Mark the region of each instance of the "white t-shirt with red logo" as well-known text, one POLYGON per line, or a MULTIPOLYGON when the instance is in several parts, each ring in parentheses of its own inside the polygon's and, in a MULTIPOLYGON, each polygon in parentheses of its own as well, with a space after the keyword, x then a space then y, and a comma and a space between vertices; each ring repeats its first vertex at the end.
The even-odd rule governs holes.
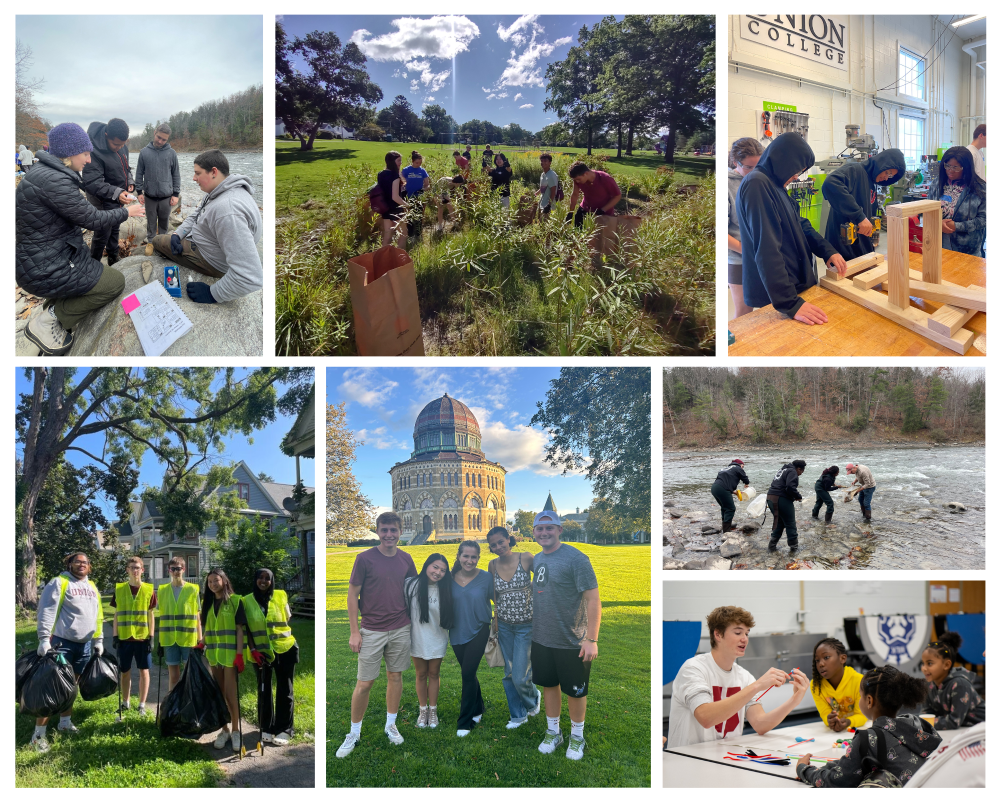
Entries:
POLYGON ((735 663, 729 672, 718 666, 710 653, 704 653, 687 660, 681 667, 674 681, 670 710, 668 747, 689 745, 742 736, 746 709, 758 702, 758 697, 754 697, 742 708, 723 723, 706 729, 695 719, 694 712, 701 705, 718 701, 734 695, 753 683, 755 679, 747 670, 735 663))

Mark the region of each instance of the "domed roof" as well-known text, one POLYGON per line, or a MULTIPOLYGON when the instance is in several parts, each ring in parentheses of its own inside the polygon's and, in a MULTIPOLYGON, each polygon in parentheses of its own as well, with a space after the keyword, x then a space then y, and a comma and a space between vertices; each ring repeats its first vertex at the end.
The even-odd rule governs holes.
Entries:
POLYGON ((443 396, 428 403, 420 412, 415 422, 413 434, 415 450, 419 452, 447 450, 469 450, 480 453, 481 432, 476 418, 466 405, 445 393, 443 396))

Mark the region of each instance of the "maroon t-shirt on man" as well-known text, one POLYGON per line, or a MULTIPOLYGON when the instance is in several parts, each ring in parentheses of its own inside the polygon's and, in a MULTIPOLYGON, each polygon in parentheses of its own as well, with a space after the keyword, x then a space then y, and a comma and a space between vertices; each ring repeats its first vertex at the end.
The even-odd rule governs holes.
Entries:
POLYGON ((410 624, 404 597, 404 582, 407 577, 414 577, 418 575, 412 556, 398 548, 394 557, 384 556, 377 546, 363 552, 356 557, 350 580, 351 585, 360 587, 359 606, 362 617, 362 627, 368 630, 382 632, 396 630, 410 624))
MULTIPOLYGON (((594 170, 595 180, 591 183, 583 184, 580 188, 584 197, 581 207, 585 210, 595 211, 603 206, 620 193, 620 189, 611 175, 602 171, 594 170)), ((610 212, 604 212, 609 215, 615 215, 613 208, 610 212)))

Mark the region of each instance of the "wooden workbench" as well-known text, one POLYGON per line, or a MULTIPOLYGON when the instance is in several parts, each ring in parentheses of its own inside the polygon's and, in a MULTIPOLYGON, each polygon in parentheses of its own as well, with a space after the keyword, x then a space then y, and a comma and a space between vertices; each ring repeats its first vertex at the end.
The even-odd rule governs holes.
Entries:
MULTIPOLYGON (((728 322, 728 327, 737 341, 727 349, 730 356, 937 356, 957 357, 956 353, 819 286, 813 286, 799 296, 820 308, 828 315, 827 324, 811 326, 792 320, 768 306, 728 322)), ((964 287, 974 284, 986 287, 986 260, 953 251, 942 250, 942 277, 946 280, 964 287)), ((964 327, 977 335, 986 333, 986 315, 978 312, 964 327)), ((911 305, 931 313, 941 307, 939 303, 910 298, 911 305)), ((910 253, 910 269, 921 270, 922 258, 919 253, 910 253)), ((967 352, 968 357, 986 355, 974 345, 967 352)))

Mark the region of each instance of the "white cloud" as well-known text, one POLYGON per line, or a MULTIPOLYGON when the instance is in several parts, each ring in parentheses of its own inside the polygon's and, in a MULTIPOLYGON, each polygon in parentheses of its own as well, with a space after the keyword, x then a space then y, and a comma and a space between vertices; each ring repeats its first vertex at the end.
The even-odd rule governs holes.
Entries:
POLYGON ((491 421, 483 409, 472 409, 479 420, 483 438, 483 449, 489 459, 503 465, 509 474, 526 470, 539 475, 552 476, 561 474, 562 469, 544 463, 545 447, 548 442, 548 436, 545 432, 522 425, 513 424, 509 426, 501 420, 491 421), (485 422, 480 414, 486 417, 485 422))
POLYGON ((520 93, 517 93, 513 99, 515 103, 516 102, 524 96, 520 93))
POLYGON ((355 30, 350 40, 358 45, 366 56, 378 61, 408 61, 417 58, 436 58, 449 59, 469 49, 469 44, 480 35, 479 27, 465 16, 436 16, 425 19, 405 17, 392 20, 394 31, 377 37, 364 29, 355 30))
POLYGON ((534 105, 530 103, 528 103, 520 106, 519 105, 519 109, 529 109, 534 107, 534 105))
POLYGON ((420 88, 420 84, 418 80, 412 80, 410 86, 410 92, 413 93, 419 92, 420 88))
POLYGON ((378 408, 389 400, 398 383, 387 379, 381 371, 371 368, 354 368, 346 370, 343 374, 343 380, 338 387, 340 397, 348 402, 355 402, 370 408, 378 408))
POLYGON ((425 106, 429 104, 435 100, 435 96, 429 96, 425 98, 425 101, 423 105, 425 106))
POLYGON ((378 450, 397 449, 408 451, 411 449, 408 443, 395 438, 391 435, 386 427, 381 426, 372 430, 362 429, 356 432, 356 437, 366 445, 373 446, 378 450))
MULTIPOLYGON (((540 60, 549 56, 558 48, 572 41, 572 37, 563 37, 551 42, 544 41, 544 29, 538 22, 538 15, 523 15, 508 27, 498 24, 497 33, 500 39, 513 45, 507 62, 507 66, 491 90, 485 90, 494 92, 509 86, 517 87, 528 86, 544 87, 543 71, 539 64, 540 60)), ((523 95, 515 96, 515 102, 523 95)))
POLYGON ((507 28, 504 28, 502 24, 498 24, 497 33, 500 39, 504 41, 512 40, 517 44, 521 44, 525 39, 524 33, 531 28, 542 30, 537 23, 539 15, 523 15, 519 18, 507 28))

